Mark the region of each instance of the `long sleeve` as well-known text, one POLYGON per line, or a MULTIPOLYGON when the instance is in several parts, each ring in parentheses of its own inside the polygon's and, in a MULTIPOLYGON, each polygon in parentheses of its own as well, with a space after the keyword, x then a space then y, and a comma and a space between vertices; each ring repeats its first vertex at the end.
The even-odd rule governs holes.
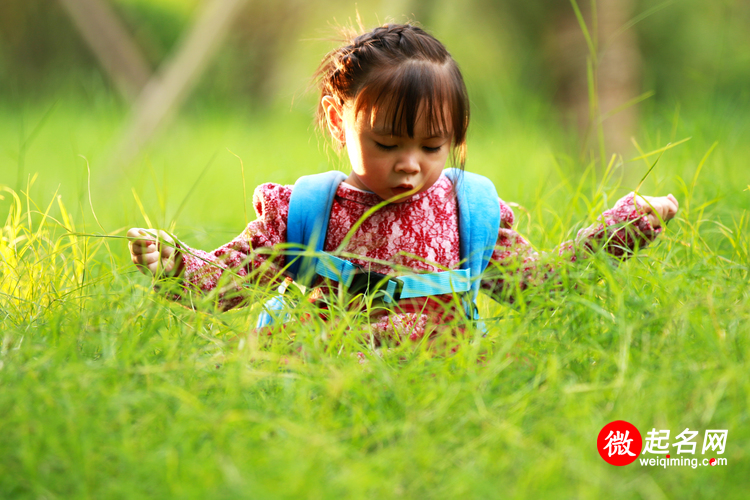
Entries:
POLYGON ((182 277, 184 288, 193 292, 206 293, 213 291, 220 286, 217 296, 219 309, 226 310, 235 307, 241 303, 244 298, 242 293, 246 284, 271 285, 282 280, 281 271, 284 265, 284 256, 279 254, 272 255, 271 248, 286 241, 286 228, 291 187, 268 183, 257 187, 252 198, 257 219, 247 225, 244 231, 231 241, 210 252, 194 249, 180 244, 184 267, 182 277))
POLYGON ((508 290, 510 281, 524 289, 532 284, 547 280, 554 274, 555 262, 574 262, 601 248, 613 257, 628 258, 635 249, 645 247, 661 233, 661 228, 653 229, 642 208, 637 206, 634 201, 634 193, 630 193, 618 201, 613 208, 602 213, 598 222, 579 231, 575 239, 563 243, 556 248, 559 259, 544 259, 545 255, 535 251, 527 240, 513 229, 514 217, 511 208, 501 200, 501 225, 496 246, 492 256, 490 265, 482 281, 482 289, 499 299, 508 297, 512 290, 508 290))

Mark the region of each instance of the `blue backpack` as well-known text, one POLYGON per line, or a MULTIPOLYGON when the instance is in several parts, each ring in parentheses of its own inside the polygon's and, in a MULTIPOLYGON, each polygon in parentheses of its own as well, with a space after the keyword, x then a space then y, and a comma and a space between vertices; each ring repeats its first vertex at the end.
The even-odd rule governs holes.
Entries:
MULTIPOLYGON (((458 218, 461 265, 459 270, 394 276, 371 272, 346 260, 323 251, 333 200, 339 185, 347 177, 343 172, 333 171, 301 177, 295 184, 291 195, 287 225, 287 243, 313 251, 302 254, 298 252, 289 265, 287 271, 297 283, 309 287, 318 276, 341 283, 351 294, 374 293, 388 305, 402 299, 456 293, 461 293, 467 319, 478 320, 477 299, 481 277, 488 264, 496 244, 500 221, 500 211, 497 193, 492 181, 482 176, 452 168, 444 171, 456 188, 458 207, 458 218)), ((282 296, 267 301, 256 325, 257 329, 289 320, 282 296)))

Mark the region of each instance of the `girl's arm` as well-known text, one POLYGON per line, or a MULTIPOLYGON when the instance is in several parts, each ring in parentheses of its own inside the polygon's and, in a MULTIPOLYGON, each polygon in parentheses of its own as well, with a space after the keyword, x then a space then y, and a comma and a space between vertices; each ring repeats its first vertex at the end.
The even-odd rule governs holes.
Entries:
MULTIPOLYGON (((672 219, 678 210, 678 202, 671 194, 666 197, 643 197, 630 193, 618 201, 613 208, 604 212, 597 223, 580 230, 574 240, 562 243, 557 249, 558 261, 574 262, 601 248, 615 257, 628 258, 636 248, 644 248, 662 232, 662 223, 672 219)), ((497 243, 489 266, 482 281, 482 288, 497 298, 507 298, 516 286, 523 290, 532 285, 547 281, 554 272, 554 262, 550 255, 541 255, 534 250, 526 239, 512 229, 514 217, 510 208, 500 200, 502 218, 497 243), (545 265, 540 264, 541 258, 545 258, 545 265)))
MULTIPOLYGON (((206 294, 216 290, 217 305, 222 310, 228 310, 241 304, 245 298, 245 292, 248 284, 261 285, 271 285, 282 280, 281 270, 284 265, 284 255, 272 253, 272 247, 286 241, 286 225, 291 187, 268 183, 260 186, 254 192, 253 203, 258 218, 249 224, 242 233, 229 242, 210 252, 191 248, 182 242, 176 242, 173 260, 178 263, 168 275, 179 277, 183 292, 169 294, 169 299, 189 303, 188 293, 206 294)), ((144 262, 138 262, 140 270, 152 270, 144 263, 155 258, 143 256, 144 262)), ((131 254, 135 253, 131 245, 131 254)))

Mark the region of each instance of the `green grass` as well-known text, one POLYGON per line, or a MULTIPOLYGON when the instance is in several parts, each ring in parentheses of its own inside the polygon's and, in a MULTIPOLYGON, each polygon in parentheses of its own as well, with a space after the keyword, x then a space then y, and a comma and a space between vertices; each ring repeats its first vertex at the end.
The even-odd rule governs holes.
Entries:
MULTIPOLYGON (((143 214, 157 227, 169 227, 195 247, 211 248, 231 239, 246 223, 239 161, 226 148, 243 158, 248 194, 261 181, 291 182, 300 175, 328 168, 328 155, 311 129, 305 110, 254 118, 187 116, 162 137, 144 160, 121 171, 108 171, 101 160, 120 116, 116 106, 99 106, 87 114, 77 105, 61 101, 20 158, 20 146, 49 106, 24 110, 22 129, 16 110, 0 121, 3 182, 13 188, 14 173, 24 164, 19 203, 5 190, 0 205, 10 216, 2 232, 0 293, 0 498, 548 498, 743 498, 750 484, 748 407, 750 402, 748 180, 744 164, 750 148, 741 138, 750 121, 729 111, 721 116, 683 108, 676 122, 673 110, 651 108, 637 143, 647 152, 689 136, 693 139, 666 151, 642 186, 645 194, 676 194, 682 209, 658 243, 619 266, 599 257, 561 270, 562 285, 547 283, 517 298, 516 306, 483 301, 484 315, 494 318, 486 338, 470 331, 455 354, 410 341, 379 352, 345 328, 362 326, 356 317, 342 313, 340 323, 298 325, 265 339, 248 336, 259 308, 250 307, 225 313, 194 312, 163 299, 128 261, 123 228, 145 225, 143 214), (725 467, 612 467, 599 458, 595 445, 599 429, 617 418, 629 421, 641 430, 670 429, 673 436, 685 429, 729 429, 725 467), (91 167, 91 204, 85 161, 76 155, 85 154, 91 167), (363 351, 368 362, 360 365, 356 352, 363 351), (39 172, 29 190, 26 176, 39 172), (192 188, 213 157, 208 171, 192 188)), ((468 168, 490 176, 504 199, 517 202, 518 229, 540 248, 548 250, 594 220, 597 213, 635 186, 657 157, 626 163, 607 182, 565 151, 560 134, 546 126, 543 112, 504 124, 472 123, 468 168)))

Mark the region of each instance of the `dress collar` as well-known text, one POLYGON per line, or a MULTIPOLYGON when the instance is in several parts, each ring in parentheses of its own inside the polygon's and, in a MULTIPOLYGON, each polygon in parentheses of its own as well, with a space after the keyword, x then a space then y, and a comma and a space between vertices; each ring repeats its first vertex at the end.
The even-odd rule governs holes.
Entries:
MULTIPOLYGON (((359 189, 344 182, 342 182, 337 189, 336 196, 350 201, 369 206, 374 206, 384 201, 379 196, 372 192, 359 189)), ((451 181, 442 173, 437 181, 428 189, 411 197, 406 201, 398 204, 405 206, 433 193, 436 189, 443 188, 450 190, 452 186, 451 181)))

